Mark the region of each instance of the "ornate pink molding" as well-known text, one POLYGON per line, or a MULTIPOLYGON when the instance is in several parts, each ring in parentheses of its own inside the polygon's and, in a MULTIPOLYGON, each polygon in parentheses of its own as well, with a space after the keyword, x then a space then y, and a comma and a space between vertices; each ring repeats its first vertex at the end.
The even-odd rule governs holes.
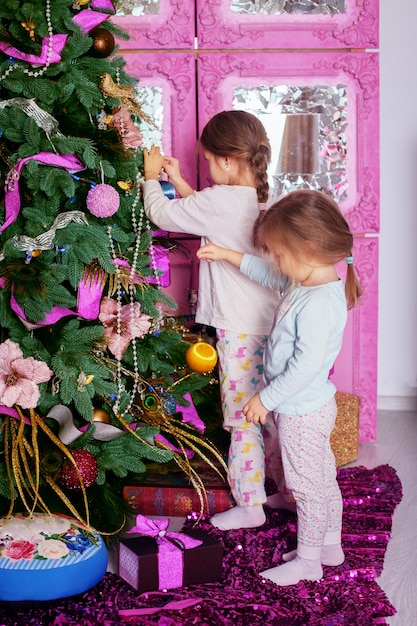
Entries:
POLYGON ((112 21, 130 34, 130 41, 121 40, 117 41, 121 50, 138 49, 193 49, 194 45, 195 30, 194 17, 195 13, 194 0, 162 0, 160 4, 159 13, 140 16, 125 15, 113 17, 112 21))
POLYGON ((282 14, 267 15, 259 14, 240 14, 232 11, 229 3, 222 0, 196 0, 198 45, 200 49, 229 49, 233 48, 250 49, 299 49, 348 48, 377 49, 379 42, 379 0, 365 0, 347 1, 347 13, 334 15, 282 14))

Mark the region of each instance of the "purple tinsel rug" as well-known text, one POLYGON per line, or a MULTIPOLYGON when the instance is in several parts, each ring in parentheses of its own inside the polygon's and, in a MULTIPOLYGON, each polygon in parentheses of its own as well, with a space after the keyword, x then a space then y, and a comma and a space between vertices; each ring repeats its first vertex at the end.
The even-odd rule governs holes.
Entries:
POLYGON ((296 586, 280 588, 260 578, 257 573, 280 562, 281 554, 295 546, 296 530, 296 515, 282 511, 267 510, 267 523, 259 529, 221 532, 203 520, 198 526, 220 539, 224 543, 223 579, 219 582, 191 586, 166 592, 150 592, 140 595, 130 586, 114 574, 107 573, 101 583, 81 596, 52 603, 46 606, 9 605, 0 607, 0 626, 24 625, 49 626, 112 626, 129 623, 150 626, 185 626, 195 624, 202 626, 252 626, 269 624, 275 626, 370 626, 388 623, 385 618, 397 612, 375 580, 381 574, 386 549, 390 536, 393 513, 402 496, 401 483, 394 469, 386 464, 372 469, 360 467, 339 470, 338 477, 344 500, 343 545, 346 555, 346 562, 338 567, 325 567, 323 579, 318 582, 301 582, 296 586), (118 612, 125 609, 143 609, 142 614, 126 618, 118 612))

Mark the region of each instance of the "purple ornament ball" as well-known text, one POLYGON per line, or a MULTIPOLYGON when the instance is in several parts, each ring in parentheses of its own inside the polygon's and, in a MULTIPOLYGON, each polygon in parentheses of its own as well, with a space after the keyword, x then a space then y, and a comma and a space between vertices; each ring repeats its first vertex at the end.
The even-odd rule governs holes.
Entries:
POLYGON ((115 214, 119 208, 120 202, 119 192, 110 185, 102 183, 95 186, 90 189, 87 195, 86 202, 87 207, 91 214, 97 217, 102 218, 109 217, 115 214))

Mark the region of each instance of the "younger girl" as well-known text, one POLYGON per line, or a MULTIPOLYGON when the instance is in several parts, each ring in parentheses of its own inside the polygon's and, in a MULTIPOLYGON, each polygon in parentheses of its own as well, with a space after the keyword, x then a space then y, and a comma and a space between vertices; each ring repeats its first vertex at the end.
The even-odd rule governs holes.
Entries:
POLYGON ((261 213, 254 227, 254 241, 256 248, 267 255, 269 260, 218 247, 210 242, 197 252, 198 258, 210 261, 227 261, 246 275, 266 286, 272 286, 282 294, 264 356, 265 387, 244 404, 243 413, 250 424, 263 424, 269 411, 274 411, 286 485, 292 492, 297 507, 297 551, 284 556, 286 563, 262 572, 262 576, 282 586, 295 584, 304 579, 315 580, 322 578, 322 564, 337 565, 343 562, 344 556, 341 545, 342 499, 336 478, 335 460, 330 445, 330 437, 336 418, 335 387, 329 378, 329 373, 340 350, 347 317, 347 309, 355 305, 360 295, 360 288, 354 271, 352 254, 353 236, 337 205, 329 196, 317 191, 299 190, 284 196, 266 211, 261 213), (345 258, 347 263, 346 287, 338 275, 334 264, 345 258))
MULTIPOLYGON (((253 253, 252 230, 260 209, 268 199, 267 167, 270 159, 270 145, 263 125, 256 117, 243 111, 223 111, 213 117, 203 129, 200 142, 214 185, 201 191, 194 191, 182 177, 178 161, 172 157, 163 157, 156 146, 144 151, 144 209, 149 219, 158 227, 169 231, 193 234, 202 238, 202 243, 212 241, 223 247, 238 247, 246 252, 253 253), (165 197, 157 180, 163 167, 181 198, 170 200, 165 197)), ((262 363, 263 349, 277 303, 277 294, 272 290, 241 276, 237 269, 224 262, 212 265, 200 264, 199 287, 196 322, 216 328, 219 368, 224 426, 231 434, 228 465, 231 479, 231 492, 238 506, 213 516, 210 523, 222 530, 260 526, 266 521, 262 504, 266 501, 264 482, 264 447, 260 424, 246 422, 241 410, 247 399, 262 387, 262 363)))

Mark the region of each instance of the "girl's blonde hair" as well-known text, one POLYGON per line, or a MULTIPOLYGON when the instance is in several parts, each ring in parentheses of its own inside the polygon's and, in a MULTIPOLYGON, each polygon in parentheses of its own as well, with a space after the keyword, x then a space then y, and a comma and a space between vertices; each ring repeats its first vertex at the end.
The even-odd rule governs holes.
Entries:
POLYGON ((321 262, 334 264, 344 259, 348 262, 345 286, 346 297, 349 309, 356 305, 362 292, 354 267, 352 254, 353 242, 353 236, 346 220, 342 214, 336 202, 328 195, 319 191, 302 189, 285 194, 267 210, 261 212, 254 226, 253 237, 255 248, 267 254, 272 254, 280 248, 287 250, 296 257, 311 253, 321 262))
POLYGON ((269 141, 264 127, 257 117, 250 113, 239 110, 222 111, 213 116, 203 129, 199 142, 201 147, 216 156, 223 157, 233 157, 248 165, 254 177, 259 203, 266 203, 269 195, 267 168, 271 158, 271 150, 269 141))

